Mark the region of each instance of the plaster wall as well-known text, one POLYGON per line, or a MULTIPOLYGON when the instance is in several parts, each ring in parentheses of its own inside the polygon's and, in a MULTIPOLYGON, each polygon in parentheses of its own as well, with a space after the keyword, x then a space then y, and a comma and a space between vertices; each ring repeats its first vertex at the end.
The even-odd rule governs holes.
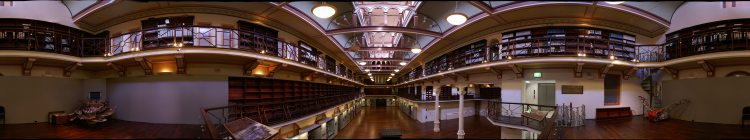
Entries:
POLYGON ((0 10, 0 18, 12 18, 29 19, 45 21, 49 22, 56 23, 78 29, 80 28, 73 23, 70 12, 66 6, 60 1, 13 1, 13 6, 3 6, 0 10))
POLYGON ((750 98, 750 94, 746 94, 750 87, 745 85, 750 82, 750 77, 715 77, 713 78, 699 78, 691 79, 669 80, 663 81, 662 107, 683 99, 691 100, 689 104, 684 104, 676 107, 668 113, 671 118, 689 121, 713 123, 728 124, 741 124, 742 108, 750 105, 750 103, 746 100, 750 98))
POLYGON ((79 100, 85 98, 83 95, 84 79, 51 77, 25 76, 0 76, 0 105, 5 108, 6 117, 5 121, 9 124, 44 122, 48 122, 48 113, 52 111, 64 111, 69 114, 73 109, 79 105, 79 100))

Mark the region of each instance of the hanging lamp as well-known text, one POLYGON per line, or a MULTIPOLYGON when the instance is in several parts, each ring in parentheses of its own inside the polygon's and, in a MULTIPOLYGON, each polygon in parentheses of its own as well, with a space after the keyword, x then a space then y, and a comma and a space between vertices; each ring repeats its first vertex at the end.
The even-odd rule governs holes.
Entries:
POLYGON ((624 3, 626 1, 604 1, 609 4, 614 4, 615 5, 624 3))
POLYGON ((446 16, 446 21, 447 21, 451 24, 456 25, 460 25, 464 23, 468 20, 468 16, 462 13, 459 13, 458 11, 457 2, 456 0, 456 5, 455 12, 450 14, 446 16))
POLYGON ((320 18, 328 18, 332 16, 336 13, 336 9, 333 5, 327 4, 326 5, 324 1, 322 4, 317 5, 313 7, 311 12, 316 16, 320 18))

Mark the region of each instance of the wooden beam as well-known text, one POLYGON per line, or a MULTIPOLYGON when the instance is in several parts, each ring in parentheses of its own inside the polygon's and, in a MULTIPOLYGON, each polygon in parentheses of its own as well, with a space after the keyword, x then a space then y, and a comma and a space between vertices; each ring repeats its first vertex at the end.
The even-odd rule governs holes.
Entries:
POLYGON ((153 70, 153 66, 151 62, 147 60, 142 57, 136 57, 135 60, 139 62, 144 70, 146 76, 147 75, 152 75, 154 74, 153 70))
POLYGON ((576 65, 574 69, 574 78, 582 78, 583 76, 582 77, 582 72, 583 68, 581 67, 586 63, 581 62, 577 62, 579 63, 576 63, 576 65))
POLYGON ((454 73, 452 74, 457 75, 463 77, 465 81, 469 81, 469 74, 454 73))
POLYGON ((628 80, 630 75, 639 69, 638 67, 634 67, 631 69, 627 69, 623 71, 623 78, 624 80, 628 80))
POLYGON ((316 72, 310 72, 308 73, 300 73, 300 77, 301 79, 299 80, 306 80, 306 76, 307 77, 315 73, 318 73, 316 72))
POLYGON ((311 81, 315 81, 315 79, 320 77, 325 74, 321 73, 315 72, 317 73, 312 74, 311 81))
POLYGON ((486 65, 485 69, 488 70, 497 76, 498 79, 502 79, 502 71, 498 69, 487 66, 486 65))
POLYGON ((267 73, 266 77, 273 77, 273 75, 284 67, 285 67, 289 64, 281 64, 279 65, 273 66, 268 68, 268 75, 267 73))
POLYGON ((672 76, 670 77, 674 78, 672 79, 675 80, 679 79, 679 71, 671 68, 664 67, 660 67, 660 70, 662 70, 668 74, 672 76))
POLYGON ((715 67, 707 61, 703 60, 700 60, 696 62, 701 65, 704 70, 706 71, 707 77, 715 77, 715 67))
POLYGON ((514 64, 508 64, 509 67, 513 70, 516 75, 517 78, 523 78, 524 76, 524 72, 522 68, 514 64))
POLYGON ((76 67, 82 66, 82 63, 80 62, 78 62, 67 66, 63 68, 63 77, 70 77, 70 76, 74 70, 75 71, 78 68, 76 67))
POLYGON ((32 69, 34 61, 36 61, 36 58, 34 57, 28 57, 24 62, 22 66, 22 76, 29 76, 31 75, 30 70, 32 69))
POLYGON ((177 72, 175 73, 180 74, 186 74, 186 64, 184 58, 184 54, 175 54, 177 68, 177 72))
POLYGON ((331 83, 341 80, 340 78, 331 78, 326 80, 329 81, 327 82, 331 83))
MULTIPOLYGON (((243 75, 250 76, 252 76, 252 70, 256 68, 259 64, 263 63, 264 60, 262 59, 255 59, 248 63, 243 66, 243 75), (251 72, 248 72, 249 71, 251 72)), ((302 80, 304 80, 303 78, 302 80)))
POLYGON ((600 68, 599 72, 598 76, 599 74, 599 78, 603 78, 607 76, 606 75, 610 69, 613 65, 611 62, 610 64, 606 64, 600 68))
POLYGON ((126 71, 126 67, 125 67, 121 65, 110 62, 109 62, 105 65, 110 66, 117 72, 120 77, 126 77, 127 75, 126 71))

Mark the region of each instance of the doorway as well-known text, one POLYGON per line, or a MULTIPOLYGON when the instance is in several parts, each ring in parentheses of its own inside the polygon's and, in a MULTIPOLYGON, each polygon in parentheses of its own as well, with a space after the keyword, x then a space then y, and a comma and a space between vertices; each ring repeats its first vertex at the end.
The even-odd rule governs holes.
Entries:
POLYGON ((387 106, 387 102, 386 99, 376 99, 376 106, 387 106))
POLYGON ((541 105, 545 105, 554 106, 555 104, 555 83, 538 83, 538 94, 537 92, 538 98, 538 104, 541 105))
POLYGON ((554 80, 529 80, 527 81, 523 81, 523 92, 522 101, 523 103, 543 105, 547 105, 554 106, 556 97, 556 84, 554 80))

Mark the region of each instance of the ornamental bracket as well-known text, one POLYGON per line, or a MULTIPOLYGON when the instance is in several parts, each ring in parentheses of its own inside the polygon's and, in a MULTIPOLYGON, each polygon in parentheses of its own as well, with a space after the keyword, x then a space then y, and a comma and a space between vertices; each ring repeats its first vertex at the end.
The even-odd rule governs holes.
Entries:
POLYGON ((75 71, 78 68, 76 67, 82 66, 82 63, 80 62, 78 62, 67 66, 63 68, 63 77, 70 77, 70 76, 74 70, 75 71))

